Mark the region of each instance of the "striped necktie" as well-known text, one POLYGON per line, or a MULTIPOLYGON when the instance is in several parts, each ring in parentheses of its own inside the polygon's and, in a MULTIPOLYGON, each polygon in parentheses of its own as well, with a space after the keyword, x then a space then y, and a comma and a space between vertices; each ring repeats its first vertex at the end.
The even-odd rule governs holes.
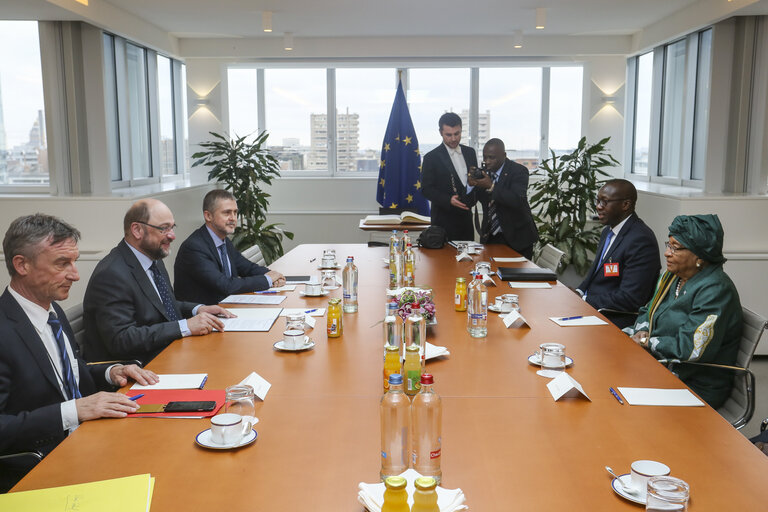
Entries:
POLYGON ((63 383, 68 399, 77 399, 82 397, 75 379, 71 363, 66 350, 62 324, 54 313, 50 311, 47 323, 51 328, 59 350, 63 373, 63 383))
MULTIPOLYGON (((501 230, 500 221, 496 209, 495 201, 491 200, 489 203, 488 214, 489 212, 490 225, 489 232, 491 235, 495 235, 501 230)), ((497 172, 493 172, 489 174, 491 178, 494 183, 496 182, 497 172)))
POLYGON ((231 271, 225 242, 219 246, 219 250, 223 266, 223 270, 227 277, 231 277, 231 271))
POLYGON ((611 230, 609 230, 602 250, 601 255, 595 270, 595 274, 600 270, 600 265, 605 257, 611 241, 615 233, 611 230))
POLYGON ((179 321, 179 316, 175 310, 173 297, 171 295, 170 288, 162 273, 160 271, 155 261, 151 264, 150 269, 152 273, 156 288, 165 308, 167 316, 170 321, 179 321))

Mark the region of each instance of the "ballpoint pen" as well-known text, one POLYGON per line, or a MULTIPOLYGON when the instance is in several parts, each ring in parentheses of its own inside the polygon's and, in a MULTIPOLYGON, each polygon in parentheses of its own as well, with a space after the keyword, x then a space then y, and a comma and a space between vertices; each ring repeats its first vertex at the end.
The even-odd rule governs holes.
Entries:
POLYGON ((129 400, 136 400, 144 396, 145 395, 143 392, 142 394, 134 395, 136 396, 129 397, 129 400))
POLYGON ((311 263, 313 262, 316 261, 316 258, 313 258, 308 261, 311 263))
POLYGON ((563 317, 558 319, 558 321, 566 321, 580 319, 584 317, 580 315, 579 316, 563 317))
POLYGON ((624 405, 624 401, 622 399, 612 387, 609 387, 609 390, 611 393, 621 405, 624 405))
POLYGON ((254 293, 259 294, 274 294, 279 293, 275 290, 272 291, 268 290, 266 291, 258 291, 254 293))
POLYGON ((305 310, 304 313, 307 314, 312 313, 317 311, 317 308, 315 308, 313 309, 305 310))
POLYGON ((203 379, 199 387, 199 389, 203 389, 203 388, 207 381, 208 376, 206 375, 203 379))

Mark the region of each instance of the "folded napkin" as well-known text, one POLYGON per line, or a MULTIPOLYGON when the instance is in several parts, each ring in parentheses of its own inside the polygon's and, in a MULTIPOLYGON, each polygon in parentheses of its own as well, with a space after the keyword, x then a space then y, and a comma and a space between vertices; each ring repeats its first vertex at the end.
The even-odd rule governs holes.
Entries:
POLYGON ((493 279, 492 274, 483 274, 483 276, 482 281, 484 285, 489 286, 494 286, 495 288, 496 284, 493 279))
POLYGON ((469 252, 463 252, 457 255, 456 256, 456 261, 458 262, 467 260, 472 261, 472 257, 467 253, 469 252))
MULTIPOLYGON (((384 482, 373 484, 360 482, 359 486, 358 501, 371 512, 380 512, 383 504, 383 499, 385 488, 384 482)), ((468 510, 468 507, 464 504, 466 500, 462 490, 460 488, 451 490, 438 486, 436 489, 438 497, 438 505, 441 512, 453 512, 457 511, 468 510)), ((421 475, 413 469, 409 469, 400 475, 406 478, 408 482, 406 489, 409 495, 408 502, 411 507, 413 504, 413 494, 415 490, 414 483, 421 475)))
POLYGON ((425 348, 425 359, 430 359, 442 356, 446 356, 451 354, 446 347, 436 346, 427 342, 425 348))

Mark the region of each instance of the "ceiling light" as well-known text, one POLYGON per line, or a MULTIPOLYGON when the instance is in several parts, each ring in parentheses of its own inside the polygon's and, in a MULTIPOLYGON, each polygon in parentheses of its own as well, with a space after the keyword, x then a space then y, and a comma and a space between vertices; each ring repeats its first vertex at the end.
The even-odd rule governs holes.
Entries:
POLYGON ((285 32, 284 35, 284 50, 288 51, 292 51, 294 49, 293 34, 292 32, 285 32))
POLYGON ((513 32, 513 47, 517 49, 522 48, 523 44, 523 31, 519 29, 513 32))
POLYGON ((262 11, 262 26, 264 32, 272 32, 272 11, 262 11))
POLYGON ((546 8, 536 8, 536 24, 535 29, 541 30, 545 28, 546 18, 546 8))

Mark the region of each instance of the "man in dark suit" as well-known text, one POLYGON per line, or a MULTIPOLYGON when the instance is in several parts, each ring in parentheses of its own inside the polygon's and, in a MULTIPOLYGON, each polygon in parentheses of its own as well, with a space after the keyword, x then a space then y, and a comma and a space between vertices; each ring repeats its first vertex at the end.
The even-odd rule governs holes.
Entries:
POLYGON ((235 232, 238 210, 236 200, 231 192, 217 188, 207 193, 203 201, 204 225, 189 236, 181 245, 174 264, 175 278, 174 287, 177 300, 208 304, 216 304, 229 295, 268 289, 272 286, 281 286, 286 283, 283 275, 251 262, 236 249, 228 237, 235 232))
POLYGON ((476 179, 470 175, 469 184, 475 187, 476 196, 483 209, 483 224, 479 228, 481 242, 492 244, 505 244, 530 260, 533 254, 533 245, 538 239, 538 231, 535 225, 527 197, 527 190, 529 179, 529 173, 527 168, 506 158, 504 143, 496 137, 487 142, 483 150, 483 161, 486 168, 482 178, 476 179))
POLYGON ((197 303, 176 301, 162 259, 169 255, 171 242, 175 239, 173 215, 166 205, 154 198, 135 202, 124 216, 124 238, 96 267, 87 286, 83 304, 85 335, 83 346, 85 358, 90 361, 121 359, 136 359, 146 364, 174 340, 191 335, 204 335, 216 330, 223 331, 223 323, 216 315, 228 317, 235 316, 217 305, 204 306, 197 303))
MULTIPOLYGON (((77 245, 80 235, 76 229, 52 216, 36 214, 18 218, 11 223, 3 241, 3 248, 11 282, 0 298, 0 454, 36 451, 47 454, 83 421, 108 417, 123 417, 137 409, 137 405, 122 394, 96 391, 127 384, 129 377, 144 385, 158 382, 156 374, 131 365, 86 365, 79 356, 73 333, 63 311, 54 301, 67 299, 72 284, 80 278, 75 263, 79 254, 77 245)), ((34 459, 18 457, 0 465, 0 492, 5 492, 34 465, 34 459)))
POLYGON ((439 128, 443 143, 425 155, 422 164, 422 194, 431 201, 431 224, 443 227, 449 240, 474 240, 474 231, 470 209, 475 201, 472 189, 467 183, 467 173, 478 165, 474 149, 460 144, 462 125, 461 118, 456 114, 451 112, 442 115, 439 120, 439 128))
MULTIPOLYGON (((596 205, 599 221, 606 226, 603 230, 595 259, 584 280, 577 289, 588 303, 597 309, 606 308, 618 311, 635 312, 649 301, 654 290, 661 266, 658 246, 654 233, 635 213, 637 191, 632 183, 623 179, 614 179, 606 182, 598 192, 596 205)), ((607 317, 621 329, 633 324, 636 315, 628 314, 605 313, 607 317)))

